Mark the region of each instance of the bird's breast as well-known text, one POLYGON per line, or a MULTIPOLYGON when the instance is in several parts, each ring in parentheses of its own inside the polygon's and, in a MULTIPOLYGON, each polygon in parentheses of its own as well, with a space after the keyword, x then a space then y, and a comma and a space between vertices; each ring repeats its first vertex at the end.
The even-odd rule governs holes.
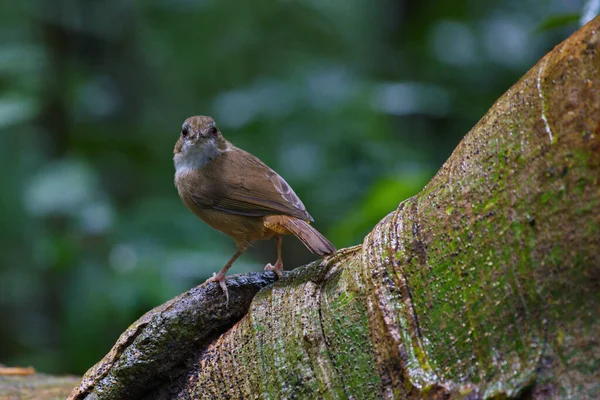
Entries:
POLYGON ((264 217, 255 217, 233 214, 220 211, 214 209, 209 206, 204 207, 197 204, 202 202, 202 185, 210 184, 196 175, 194 180, 186 179, 186 174, 181 174, 180 176, 176 176, 175 181, 179 195, 183 203, 198 217, 211 227, 224 233, 231 237, 239 244, 247 245, 256 240, 265 239, 272 235, 271 231, 265 228, 264 221, 264 217))

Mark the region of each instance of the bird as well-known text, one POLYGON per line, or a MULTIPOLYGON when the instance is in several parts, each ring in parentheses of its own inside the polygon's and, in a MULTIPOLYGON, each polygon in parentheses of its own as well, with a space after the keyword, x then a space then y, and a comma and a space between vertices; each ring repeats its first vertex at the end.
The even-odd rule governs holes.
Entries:
POLYGON ((228 305, 229 299, 225 276, 229 269, 254 241, 274 238, 277 250, 277 259, 274 265, 268 263, 264 269, 274 271, 280 279, 283 275, 282 244, 282 235, 295 235, 313 254, 323 257, 333 254, 336 250, 332 243, 311 225, 314 220, 289 184, 278 174, 255 156, 235 146, 224 137, 211 116, 192 116, 185 120, 174 148, 175 185, 182 203, 193 213, 211 227, 228 235, 235 241, 237 250, 221 270, 205 282, 218 282, 224 293, 228 305))

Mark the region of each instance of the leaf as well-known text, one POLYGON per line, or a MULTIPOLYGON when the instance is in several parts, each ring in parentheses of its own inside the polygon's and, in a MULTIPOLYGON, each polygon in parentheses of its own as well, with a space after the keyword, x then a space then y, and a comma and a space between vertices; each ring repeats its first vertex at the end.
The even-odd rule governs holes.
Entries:
POLYGON ((540 24, 536 27, 535 32, 544 32, 559 28, 562 28, 568 26, 573 25, 578 23, 580 18, 580 14, 576 13, 570 14, 563 14, 551 16, 546 19, 540 24))

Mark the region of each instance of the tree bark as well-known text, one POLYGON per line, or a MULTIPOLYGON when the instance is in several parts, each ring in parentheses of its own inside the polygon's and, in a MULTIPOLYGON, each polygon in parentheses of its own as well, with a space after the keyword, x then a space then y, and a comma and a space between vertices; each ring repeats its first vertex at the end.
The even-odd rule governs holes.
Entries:
POLYGON ((213 398, 491 398, 600 398, 600 187, 600 18, 596 18, 544 57, 523 78, 503 95, 462 141, 437 174, 419 194, 407 200, 375 226, 361 245, 341 251, 324 261, 296 269, 280 281, 259 291, 250 304, 251 296, 274 277, 266 273, 230 278, 230 294, 237 299, 227 309, 216 283, 197 288, 148 313, 123 336, 108 357, 87 373, 81 385, 73 390, 71 399, 117 398, 188 399, 213 398), (166 318, 172 308, 178 308, 177 317, 166 318))

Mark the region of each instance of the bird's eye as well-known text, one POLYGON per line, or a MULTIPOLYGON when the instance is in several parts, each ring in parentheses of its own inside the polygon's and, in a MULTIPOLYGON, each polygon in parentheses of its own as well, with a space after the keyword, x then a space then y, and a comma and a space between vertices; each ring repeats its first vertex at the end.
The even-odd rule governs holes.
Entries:
POLYGON ((184 127, 181 132, 181 134, 184 138, 185 137, 187 136, 189 132, 189 128, 188 127, 184 127))
POLYGON ((216 135, 218 131, 217 127, 215 126, 213 126, 210 131, 210 132, 212 135, 216 135))

